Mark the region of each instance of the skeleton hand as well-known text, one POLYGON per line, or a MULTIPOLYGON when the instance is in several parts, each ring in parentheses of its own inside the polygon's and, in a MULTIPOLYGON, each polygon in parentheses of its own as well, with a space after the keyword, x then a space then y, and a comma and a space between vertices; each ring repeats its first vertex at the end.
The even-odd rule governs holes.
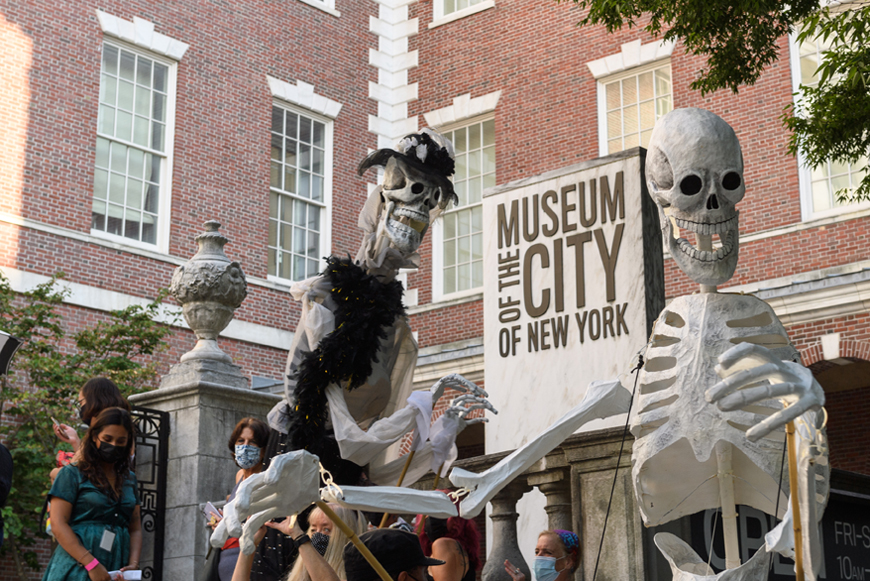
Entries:
POLYGON ((296 451, 274 456, 266 472, 255 474, 243 481, 236 492, 236 497, 224 507, 224 518, 218 525, 211 539, 212 546, 217 547, 222 546, 228 536, 239 537, 242 553, 251 554, 256 547, 255 535, 266 522, 276 517, 298 513, 319 498, 319 460, 316 456, 305 451, 296 451))
POLYGON ((489 397, 487 392, 469 380, 458 374, 449 374, 436 382, 430 389, 432 396, 433 407, 443 394, 446 387, 449 387, 464 393, 483 398, 489 397))
POLYGON ((453 399, 450 405, 444 414, 450 418, 458 420, 460 427, 459 432, 469 425, 484 422, 488 422, 488 418, 482 417, 466 419, 471 412, 480 409, 486 409, 497 415, 499 413, 490 402, 484 397, 479 396, 466 393, 453 399))
POLYGON ((732 411, 768 399, 779 399, 785 401, 785 408, 771 415, 747 431, 747 439, 755 441, 794 420, 809 410, 817 410, 824 405, 825 398, 822 388, 814 378, 811 371, 797 363, 779 360, 768 348, 748 343, 742 343, 730 349, 720 356, 715 370, 724 379, 706 391, 705 396, 708 402, 717 404, 722 411, 732 411))

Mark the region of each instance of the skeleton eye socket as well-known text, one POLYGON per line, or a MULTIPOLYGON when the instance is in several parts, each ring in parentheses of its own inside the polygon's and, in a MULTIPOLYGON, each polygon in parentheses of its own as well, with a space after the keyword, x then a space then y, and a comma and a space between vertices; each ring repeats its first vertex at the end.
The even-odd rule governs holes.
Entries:
POLYGON ((696 175, 689 175, 680 182, 680 188, 683 194, 688 195, 694 195, 700 192, 702 188, 702 181, 700 177, 696 175))
POLYGON ((420 183, 414 183, 411 188, 411 191, 416 194, 418 194, 422 193, 424 189, 424 185, 420 183))
POLYGON ((722 184, 725 189, 733 191, 740 187, 741 183, 741 178, 739 174, 735 172, 729 172, 724 176, 722 180, 722 184))

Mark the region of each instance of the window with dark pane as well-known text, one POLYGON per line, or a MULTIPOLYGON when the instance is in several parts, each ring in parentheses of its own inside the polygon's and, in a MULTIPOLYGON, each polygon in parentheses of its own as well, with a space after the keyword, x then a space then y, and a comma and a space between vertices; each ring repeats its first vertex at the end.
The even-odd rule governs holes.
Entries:
POLYGON ((322 255, 322 219, 325 207, 325 194, 326 124, 298 112, 275 105, 272 110, 270 138, 271 142, 269 256, 268 274, 291 280, 301 280, 319 272, 322 255))
POLYGON ((169 66, 125 48, 105 43, 102 55, 92 212, 92 229, 156 245, 161 183, 161 176, 166 159, 166 134, 169 66))
POLYGON ((454 185, 459 201, 455 208, 444 214, 442 229, 442 294, 446 295, 483 287, 482 223, 482 191, 495 185, 495 138, 494 119, 484 121, 448 132, 446 136, 453 142, 456 155, 456 171, 453 177, 454 185))

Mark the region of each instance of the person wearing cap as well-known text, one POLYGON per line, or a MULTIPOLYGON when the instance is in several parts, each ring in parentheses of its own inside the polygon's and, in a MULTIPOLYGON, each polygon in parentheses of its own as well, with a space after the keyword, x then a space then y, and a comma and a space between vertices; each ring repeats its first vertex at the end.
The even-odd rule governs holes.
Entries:
MULTIPOLYGON (((426 581, 426 568, 430 566, 444 565, 445 561, 425 557, 417 535, 397 529, 384 528, 370 531, 358 537, 389 574, 393 581, 426 581)), ((352 543, 348 543, 344 548, 345 568, 348 581, 380 581, 379 575, 352 543)))

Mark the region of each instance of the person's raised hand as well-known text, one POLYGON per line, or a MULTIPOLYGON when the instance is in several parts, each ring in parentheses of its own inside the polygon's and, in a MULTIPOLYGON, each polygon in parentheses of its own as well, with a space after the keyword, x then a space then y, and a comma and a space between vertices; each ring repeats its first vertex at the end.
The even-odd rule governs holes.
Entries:
POLYGON ((526 578, 523 572, 517 567, 512 564, 509 560, 505 560, 504 564, 505 570, 512 579, 514 581, 525 581, 526 578))

